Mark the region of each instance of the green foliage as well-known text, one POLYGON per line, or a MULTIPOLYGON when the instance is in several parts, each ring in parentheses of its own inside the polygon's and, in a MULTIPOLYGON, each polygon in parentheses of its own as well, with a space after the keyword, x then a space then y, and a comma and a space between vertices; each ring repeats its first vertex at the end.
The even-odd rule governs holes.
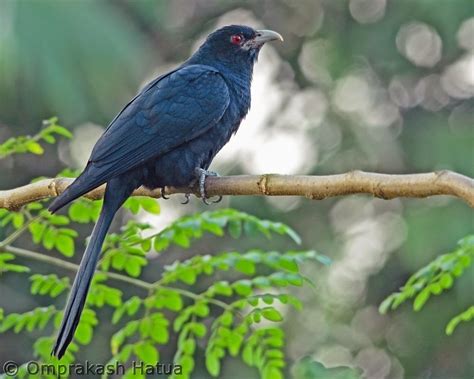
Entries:
MULTIPOLYGON (((117 328, 110 340, 111 361, 128 365, 131 359, 154 365, 159 361, 161 346, 169 343, 173 334, 178 340, 173 363, 181 366, 183 372, 175 377, 189 378, 194 369, 196 351, 205 343, 206 367, 212 377, 219 377, 224 356, 241 357, 244 362, 258 370, 262 378, 275 379, 284 378, 284 334, 281 328, 287 305, 300 311, 302 302, 291 293, 291 288, 311 281, 300 273, 300 265, 308 261, 327 264, 329 259, 311 250, 270 251, 255 248, 243 253, 231 250, 207 254, 194 254, 190 259, 178 260, 166 266, 160 278, 152 284, 138 279, 149 262, 148 255, 163 254, 172 245, 189 250, 195 240, 211 236, 222 237, 227 234, 235 239, 263 236, 270 239, 275 235, 285 236, 295 243, 300 244, 300 238, 294 230, 284 224, 261 219, 233 209, 218 209, 180 218, 159 232, 150 234, 151 225, 131 220, 117 233, 107 235, 99 265, 100 272, 96 273, 74 340, 65 357, 65 362, 73 362, 79 347, 92 343, 95 329, 99 322, 95 311, 105 306, 113 308, 112 324, 117 328), (120 281, 137 286, 137 294, 125 300, 112 280, 120 281), (197 282, 207 283, 207 288, 196 291, 197 282), (145 296, 138 295, 143 289, 147 290, 145 296), (220 280, 224 274, 230 280, 220 280), (212 279, 202 281, 203 276, 212 279)), ((44 207, 43 202, 32 203, 17 212, 0 210, 0 222, 4 228, 10 228, 13 232, 0 244, 6 252, 0 254, 0 272, 28 272, 28 267, 9 263, 16 256, 8 247, 22 234, 29 235, 38 248, 59 252, 63 259, 71 257, 75 252, 77 233, 74 229, 74 223, 94 223, 99 215, 100 201, 80 199, 69 208, 67 215, 51 215, 44 207)), ((49 322, 55 331, 59 326, 62 312, 52 306, 23 313, 0 314, 0 332, 43 330, 49 322)), ((61 278, 54 274, 35 273, 30 277, 32 294, 55 298, 65 293, 71 284, 68 277, 61 278)), ((35 358, 39 361, 56 365, 57 361, 49 356, 54 335, 39 337, 34 346, 35 358)), ((155 199, 130 198, 125 205, 135 215, 139 210, 156 215, 161 210, 155 199)), ((55 257, 50 263, 69 268, 71 264, 55 257)), ((29 377, 23 366, 18 374, 22 377, 29 377)), ((39 253, 29 252, 31 258, 39 253)))
MULTIPOLYGON (((257 367, 264 378, 278 377, 283 366, 283 353, 274 353, 283 346, 283 332, 279 327, 267 328, 255 328, 251 325, 260 323, 264 319, 273 322, 283 321, 282 313, 271 304, 276 300, 283 304, 293 305, 297 309, 302 309, 299 300, 290 294, 282 293, 259 293, 266 288, 275 291, 293 285, 302 285, 303 279, 299 273, 298 263, 308 260, 317 260, 320 256, 312 251, 294 251, 283 253, 253 250, 243 254, 232 252, 223 252, 213 255, 198 256, 167 266, 160 280, 150 285, 149 294, 146 298, 132 297, 116 309, 113 316, 113 324, 118 323, 126 316, 131 319, 112 336, 111 347, 114 361, 126 362, 132 354, 143 360, 155 356, 154 345, 165 344, 169 341, 169 323, 162 311, 166 310, 177 313, 172 326, 172 331, 178 334, 178 346, 174 362, 182 365, 185 377, 191 373, 194 366, 194 357, 197 340, 208 337, 206 352, 206 365, 211 375, 218 376, 220 371, 220 362, 227 352, 232 356, 237 356, 247 346, 247 351, 259 348, 263 356, 252 361, 251 366, 257 367), (233 281, 215 281, 203 292, 196 294, 180 287, 170 287, 171 284, 180 283, 191 286, 203 275, 210 276, 219 272, 231 270, 251 278, 233 281), (224 311, 215 318, 209 331, 203 322, 208 319, 216 308, 224 311), (241 268, 259 266, 274 269, 266 275, 256 275, 257 269, 248 270, 241 268), (266 349, 274 351, 268 354, 276 356, 269 360, 265 353, 266 349), (137 319, 136 314, 142 314, 141 318, 137 319), (225 302, 220 299, 225 298, 231 301, 225 302), (262 302, 265 306, 259 307, 262 302), (191 299, 191 303, 185 301, 191 299)), ((206 212, 205 218, 213 218, 222 211, 206 212)), ((178 220, 175 224, 181 229, 183 220, 178 220)), ((225 210, 231 213, 243 216, 240 212, 225 210)), ((136 239, 135 244, 142 244, 142 239, 136 239)), ((128 233, 127 226, 123 233, 128 233)))
MULTIPOLYGON (((399 292, 393 293, 382 302, 379 309, 381 313, 385 313, 389 310, 395 309, 408 300, 413 298, 413 310, 420 311, 432 295, 439 295, 445 291, 452 288, 454 281, 458 278, 472 265, 474 257, 474 235, 469 235, 458 242, 458 248, 452 252, 438 256, 437 258, 411 276, 399 292)), ((461 321, 468 321, 472 319, 474 312, 474 307, 470 307, 464 312, 453 318, 448 324, 446 328, 446 333, 450 335, 461 321)))
POLYGON ((58 297, 62 292, 69 287, 69 278, 65 277, 60 279, 55 274, 43 275, 39 274, 35 274, 30 277, 30 281, 32 282, 30 292, 35 295, 37 294, 42 295, 47 295, 53 298, 58 297))
POLYGON ((146 212, 156 215, 160 214, 160 209, 158 201, 152 198, 146 197, 130 197, 125 201, 124 207, 130 210, 133 214, 137 214, 141 208, 146 212))
POLYGON ((37 308, 31 311, 21 314, 15 313, 11 313, 8 315, 3 317, 0 327, 0 332, 2 333, 11 329, 16 333, 18 333, 25 329, 30 332, 36 329, 43 330, 48 323, 56 311, 54 307, 50 306, 51 307, 43 307, 37 308))
POLYGON ((14 254, 8 253, 0 253, 0 275, 7 272, 19 272, 17 273, 25 272, 29 272, 30 270, 27 266, 15 264, 10 262, 10 261, 14 260, 15 256, 14 254))
POLYGON ((68 138, 72 137, 72 133, 65 128, 57 124, 58 119, 54 117, 43 122, 43 127, 40 132, 33 136, 29 136, 11 137, 0 145, 0 160, 11 155, 21 153, 30 153, 38 155, 43 154, 44 150, 40 142, 45 142, 49 144, 55 143, 57 136, 62 136, 68 138))
POLYGON ((102 203, 102 201, 92 201, 88 199, 84 198, 80 198, 72 204, 68 209, 68 214, 70 219, 75 222, 80 223, 88 223, 97 221, 99 216, 102 203))
POLYGON ((446 334, 451 335, 454 331, 458 325, 458 323, 471 321, 474 317, 474 306, 470 306, 470 307, 458 315, 452 318, 446 327, 446 334))
POLYGON ((70 219, 65 216, 59 215, 53 215, 46 210, 38 207, 35 209, 30 206, 26 208, 34 215, 34 219, 32 219, 28 226, 29 231, 32 236, 33 242, 37 244, 41 244, 48 250, 56 249, 63 255, 69 257, 73 256, 75 251, 75 239, 78 235, 74 229, 67 227, 70 223, 70 219))

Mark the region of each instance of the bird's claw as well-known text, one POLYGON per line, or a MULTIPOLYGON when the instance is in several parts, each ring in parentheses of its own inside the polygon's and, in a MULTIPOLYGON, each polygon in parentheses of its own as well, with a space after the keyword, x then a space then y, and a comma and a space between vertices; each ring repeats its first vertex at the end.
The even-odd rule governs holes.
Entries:
POLYGON ((221 201, 222 200, 222 196, 218 196, 217 200, 209 202, 209 198, 208 198, 206 193, 205 186, 206 177, 211 176, 219 176, 216 172, 205 170, 201 168, 196 168, 195 170, 197 177, 198 175, 199 189, 199 194, 204 204, 209 205, 213 203, 217 203, 221 201))
POLYGON ((162 199, 167 200, 171 197, 167 196, 166 196, 165 192, 165 188, 163 187, 164 188, 160 188, 160 194, 162 199))
POLYGON ((180 203, 184 205, 185 205, 189 203, 190 201, 190 193, 187 193, 183 196, 185 196, 185 200, 182 202, 180 203))
POLYGON ((216 200, 213 200, 209 201, 210 198, 203 197, 202 200, 205 203, 203 204, 209 205, 213 204, 218 203, 222 200, 223 197, 220 195, 219 195, 216 200))
POLYGON ((222 195, 218 195, 216 200, 214 200, 211 202, 215 204, 221 202, 223 198, 223 197, 222 195))

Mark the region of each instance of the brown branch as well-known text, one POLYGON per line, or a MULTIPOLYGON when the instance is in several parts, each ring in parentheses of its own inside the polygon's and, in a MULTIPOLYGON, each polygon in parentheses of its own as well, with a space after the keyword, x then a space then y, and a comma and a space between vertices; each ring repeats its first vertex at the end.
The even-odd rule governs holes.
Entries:
MULTIPOLYGON (((321 199, 352 194, 370 194, 378 198, 389 199, 400 197, 420 198, 437 195, 449 195, 458 197, 474 208, 474 180, 466 176, 450 171, 442 171, 418 174, 394 175, 357 171, 347 172, 349 173, 324 176, 296 176, 269 174, 252 176, 248 175, 220 177, 207 177, 206 182, 206 191, 209 196, 226 195, 302 196, 312 199, 321 199)), ((0 208, 13 210, 31 202, 60 195, 74 179, 64 178, 54 179, 46 179, 14 189, 0 191, 0 208)), ((159 190, 148 190, 144 188, 139 188, 133 193, 137 196, 149 196, 159 199, 161 195, 159 190)), ((165 193, 172 194, 189 192, 197 195, 197 188, 179 188, 167 187, 165 193)), ((97 200, 103 196, 104 186, 90 192, 86 197, 97 200)))

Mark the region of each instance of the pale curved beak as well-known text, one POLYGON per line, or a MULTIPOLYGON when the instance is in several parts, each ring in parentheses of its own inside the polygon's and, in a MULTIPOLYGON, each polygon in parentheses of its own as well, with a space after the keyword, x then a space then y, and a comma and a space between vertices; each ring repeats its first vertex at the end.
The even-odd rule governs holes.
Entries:
POLYGON ((270 30, 258 30, 256 31, 257 33, 255 39, 254 37, 254 42, 260 45, 265 43, 271 41, 277 40, 282 41, 284 40, 282 36, 278 33, 274 31, 270 30))

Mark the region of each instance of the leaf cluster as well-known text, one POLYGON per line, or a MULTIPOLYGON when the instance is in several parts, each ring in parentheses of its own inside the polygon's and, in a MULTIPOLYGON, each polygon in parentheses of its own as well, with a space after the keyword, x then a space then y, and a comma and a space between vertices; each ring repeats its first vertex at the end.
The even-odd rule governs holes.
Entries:
MULTIPOLYGON (((285 236, 298 245, 301 241, 296 232, 285 224, 262 219, 233 209, 221 209, 182 217, 159 232, 153 232, 151 225, 131 220, 118 232, 107 236, 102 255, 73 343, 66 353, 65 362, 73 362, 80 347, 91 344, 99 321, 96 311, 103 307, 113 308, 112 324, 117 326, 110 340, 110 362, 119 362, 127 366, 137 360, 152 366, 159 361, 161 348, 171 342, 173 334, 178 341, 173 363, 182 368, 181 378, 189 378, 195 367, 195 355, 199 349, 204 349, 206 366, 210 376, 219 377, 223 358, 227 356, 240 357, 245 363, 259 371, 262 378, 282 378, 286 364, 283 350, 285 337, 281 327, 288 305, 298 310, 302 307, 300 300, 291 293, 291 288, 311 281, 300 273, 301 263, 312 261, 327 264, 329 259, 311 250, 271 251, 259 247, 242 253, 234 250, 195 254, 191 258, 175 261, 165 267, 161 277, 154 282, 145 282, 139 278, 153 255, 166 253, 171 246, 192 250, 194 241, 207 237, 221 237, 228 235, 236 239, 278 235, 285 236), (136 285, 138 294, 124 300, 122 290, 116 286, 119 282, 136 285), (230 280, 220 280, 225 274, 230 280)), ((8 249, 20 235, 29 235, 33 244, 50 255, 30 251, 30 258, 40 255, 45 259, 53 258, 51 264, 70 269, 76 266, 66 260, 75 255, 78 235, 73 225, 96 222, 100 207, 100 201, 80 199, 68 209, 67 215, 51 215, 44 207, 44 202, 31 203, 18 211, 0 211, 0 224, 11 232, 0 245, 0 273, 11 272, 30 275, 31 287, 30 291, 33 295, 54 298, 65 295, 71 283, 68 276, 61 277, 58 273, 29 273, 29 267, 13 263, 16 254, 8 249)), ((53 306, 36 308, 26 313, 1 313, 0 332, 34 332, 41 333, 34 346, 35 359, 42 362, 58 364, 49 354, 62 313, 53 306)), ((161 209, 155 199, 137 197, 129 199, 125 205, 133 214, 141 211, 157 215, 161 209)), ((18 374, 23 377, 30 377, 23 367, 18 374)), ((125 376, 133 375, 130 369, 125 376)))
MULTIPOLYGON (((384 313, 397 308, 406 301, 413 299, 413 310, 420 311, 432 296, 437 296, 452 288, 455 281, 465 273, 468 268, 472 265, 474 257, 474 235, 469 235, 459 241, 458 246, 453 252, 441 255, 411 276, 401 288, 399 292, 393 293, 382 302, 379 308, 380 312, 384 313)), ((470 306, 467 310, 452 318, 446 326, 446 332, 448 335, 452 334, 461 321, 470 321, 474 316, 474 306, 470 306)))
POLYGON ((44 149, 40 142, 51 144, 55 143, 57 136, 62 136, 70 139, 72 136, 71 132, 58 124, 58 119, 54 117, 43 122, 43 128, 38 133, 33 136, 26 136, 12 137, 0 144, 0 160, 14 154, 29 153, 40 155, 44 153, 44 149))

